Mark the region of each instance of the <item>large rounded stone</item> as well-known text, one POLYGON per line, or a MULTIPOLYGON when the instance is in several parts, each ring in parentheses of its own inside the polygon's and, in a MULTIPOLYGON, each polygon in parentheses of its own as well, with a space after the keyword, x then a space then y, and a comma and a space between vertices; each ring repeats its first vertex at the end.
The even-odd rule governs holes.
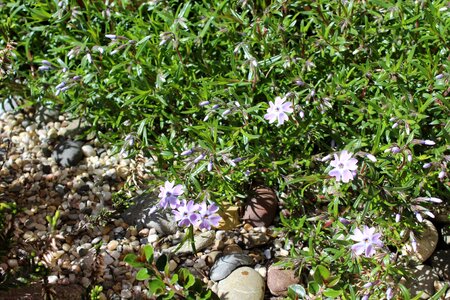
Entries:
POLYGON ((267 187, 262 186, 258 186, 252 192, 251 190, 250 196, 246 204, 243 219, 246 222, 256 227, 263 226, 267 227, 272 224, 277 211, 278 205, 277 198, 275 192, 271 189, 267 187))
POLYGON ((232 272, 228 277, 218 283, 217 289, 218 295, 222 300, 263 300, 265 291, 265 284, 264 280, 261 275, 250 267, 241 267, 232 272))
POLYGON ((234 253, 232 254, 226 255, 219 258, 214 264, 210 271, 210 279, 214 281, 218 281, 226 278, 230 274, 237 268, 241 266, 247 266, 253 264, 253 260, 250 256, 240 253, 234 253))
POLYGON ((432 296, 435 292, 434 282, 439 280, 438 276, 431 267, 424 265, 420 265, 415 268, 412 272, 411 278, 404 285, 410 290, 411 296, 415 296, 422 292, 421 299, 427 299, 432 296))
POLYGON ((287 269, 283 269, 277 266, 270 266, 268 270, 267 279, 267 285, 272 295, 277 296, 286 296, 287 294, 288 288, 290 285, 299 283, 299 278, 295 276, 295 271, 287 269))
POLYGON ((59 165, 63 167, 67 167, 76 166, 84 157, 83 153, 81 149, 83 142, 77 141, 68 140, 59 144, 52 153, 52 157, 59 165))
POLYGON ((448 250, 440 250, 435 252, 431 258, 431 265, 436 272, 441 278, 446 280, 450 280, 450 250, 446 249, 448 250))
POLYGON ((422 224, 424 225, 424 230, 420 236, 416 235, 417 251, 414 251, 410 244, 406 244, 404 250, 416 260, 422 263, 428 259, 432 255, 436 248, 438 240, 438 232, 433 223, 428 220, 424 220, 422 224))
POLYGON ((177 224, 172 213, 167 210, 163 210, 159 205, 159 199, 155 193, 151 194, 144 193, 129 200, 135 204, 124 211, 121 215, 122 219, 129 225, 133 225, 139 230, 145 227, 150 228, 155 228, 159 235, 163 236, 176 233, 178 229, 177 224))

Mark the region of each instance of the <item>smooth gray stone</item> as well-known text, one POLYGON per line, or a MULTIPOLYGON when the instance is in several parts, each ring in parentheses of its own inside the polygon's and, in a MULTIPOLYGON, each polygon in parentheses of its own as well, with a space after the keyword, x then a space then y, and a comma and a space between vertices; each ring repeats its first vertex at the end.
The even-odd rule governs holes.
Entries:
POLYGON ((52 153, 52 157, 59 165, 63 167, 67 167, 76 166, 84 157, 83 153, 81 149, 83 142, 79 141, 66 140, 58 145, 52 153))
POLYGON ((39 124, 45 124, 50 122, 57 121, 60 114, 59 108, 55 107, 56 108, 51 108, 43 106, 42 106, 38 109, 36 117, 36 122, 39 124))
POLYGON ((210 279, 214 281, 218 281, 224 279, 230 274, 237 268, 241 266, 247 266, 253 264, 253 259, 247 255, 239 253, 230 254, 225 256, 220 257, 214 264, 211 269, 210 274, 210 279))
POLYGON ((156 194, 146 193, 130 199, 130 201, 136 203, 124 211, 121 216, 126 223, 130 225, 136 226, 137 230, 140 230, 145 227, 148 228, 154 228, 161 235, 165 235, 174 234, 177 230, 177 224, 172 213, 168 210, 162 209, 159 205, 159 199, 156 194))

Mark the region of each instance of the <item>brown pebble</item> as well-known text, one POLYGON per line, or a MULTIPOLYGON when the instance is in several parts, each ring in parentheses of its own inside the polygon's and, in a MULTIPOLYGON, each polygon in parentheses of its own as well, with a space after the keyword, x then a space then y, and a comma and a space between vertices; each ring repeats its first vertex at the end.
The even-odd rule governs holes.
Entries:
POLYGON ((236 244, 232 244, 225 246, 225 248, 223 250, 223 254, 226 255, 236 253, 243 253, 243 250, 236 244))

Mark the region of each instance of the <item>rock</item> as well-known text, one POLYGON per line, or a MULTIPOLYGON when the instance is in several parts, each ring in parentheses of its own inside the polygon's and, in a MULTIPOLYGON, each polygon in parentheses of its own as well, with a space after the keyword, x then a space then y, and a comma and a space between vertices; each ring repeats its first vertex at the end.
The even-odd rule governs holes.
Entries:
POLYGON ((412 271, 411 278, 404 284, 410 291, 412 297, 416 296, 421 292, 423 292, 421 299, 427 299, 435 293, 434 282, 439 280, 438 276, 431 267, 424 265, 419 265, 412 271))
POLYGON ((287 269, 283 269, 277 266, 270 266, 268 270, 267 277, 267 285, 272 295, 277 296, 286 296, 288 288, 290 285, 299 283, 299 278, 295 276, 295 271, 287 269))
POLYGON ((235 270, 226 278, 218 283, 217 289, 218 295, 222 300, 260 300, 264 299, 265 288, 265 284, 264 280, 258 272, 249 267, 242 267, 235 270))
MULTIPOLYGON (((194 241, 195 249, 197 252, 202 250, 214 243, 215 235, 214 231, 207 231, 194 236, 194 241)), ((177 251, 178 246, 175 246, 168 249, 169 252, 173 252, 177 254, 184 254, 193 253, 193 249, 192 248, 190 240, 186 240, 184 244, 177 251)))
POLYGON ((50 108, 43 106, 41 106, 38 110, 36 118, 36 121, 39 125, 55 121, 57 121, 60 114, 59 110, 57 109, 50 108))
POLYGON ((448 250, 440 250, 435 252, 431 258, 431 267, 432 265, 434 271, 442 278, 446 280, 450 280, 450 250, 446 249, 448 250))
POLYGON ((0 103, 0 117, 3 116, 4 113, 9 112, 10 112, 16 109, 18 105, 17 104, 15 100, 9 97, 5 100, 1 102, 0 103))
POLYGON ((161 209, 159 205, 159 200, 156 194, 143 194, 130 199, 130 202, 136 203, 124 211, 121 216, 124 221, 129 225, 133 225, 139 230, 145 227, 149 228, 153 228, 162 236, 173 234, 177 231, 178 227, 173 215, 170 211, 161 209))
POLYGON ((425 227, 423 232, 420 236, 416 235, 417 251, 415 252, 412 247, 410 243, 406 244, 403 250, 407 253, 409 253, 405 255, 412 255, 412 258, 422 263, 428 259, 433 253, 436 248, 438 240, 438 234, 437 230, 433 224, 428 220, 424 220, 423 223, 424 227, 425 227))
POLYGON ((83 158, 83 153, 81 149, 83 142, 79 141, 66 140, 58 145, 52 153, 52 157, 59 165, 63 167, 67 167, 76 166, 83 158))
POLYGON ((238 253, 227 255, 221 257, 215 262, 210 271, 210 279, 214 281, 218 281, 225 278, 234 271, 237 267, 252 265, 253 263, 253 259, 247 255, 238 253))
POLYGON ((236 244, 229 244, 228 246, 227 244, 223 250, 223 254, 226 255, 232 254, 235 253, 243 253, 243 250, 236 244))
POLYGON ((246 233, 242 235, 244 243, 247 249, 250 249, 259 246, 267 244, 270 240, 269 236, 264 233, 260 232, 255 232, 251 233, 246 233))
POLYGON ((445 226, 441 228, 441 231, 442 239, 446 245, 450 246, 450 226, 445 226))
POLYGON ((116 250, 119 244, 120 243, 116 240, 112 240, 108 243, 107 248, 109 251, 113 251, 116 250))
POLYGON ((94 148, 90 145, 86 144, 87 145, 83 145, 81 148, 82 151, 85 156, 88 157, 96 156, 96 152, 94 148))
POLYGON ((239 207, 237 206, 224 206, 219 210, 218 214, 222 217, 217 228, 219 229, 226 230, 230 230, 235 228, 239 226, 240 224, 239 211, 239 207))
POLYGON ((443 203, 433 204, 430 208, 431 212, 435 215, 434 221, 438 223, 449 224, 450 224, 450 203, 444 199, 443 203))
POLYGON ((276 195, 272 189, 263 186, 259 186, 252 191, 251 190, 250 196, 246 204, 244 213, 243 220, 248 223, 255 227, 263 226, 267 227, 272 224, 278 208, 278 203, 276 195))

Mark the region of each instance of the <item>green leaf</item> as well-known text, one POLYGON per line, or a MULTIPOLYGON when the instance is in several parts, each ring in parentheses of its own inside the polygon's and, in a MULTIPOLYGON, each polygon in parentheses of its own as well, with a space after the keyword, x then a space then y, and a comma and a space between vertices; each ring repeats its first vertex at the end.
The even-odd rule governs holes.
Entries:
POLYGON ((335 298, 341 295, 342 294, 342 290, 336 290, 329 288, 327 289, 323 292, 324 295, 328 297, 335 298))
POLYGON ((148 273, 148 270, 145 268, 143 268, 139 270, 136 275, 136 279, 141 281, 146 280, 151 277, 150 276, 148 273))
POLYGON ((162 272, 163 272, 168 261, 168 257, 164 254, 162 254, 157 260, 155 264, 158 270, 162 272))
POLYGON ((442 289, 441 289, 433 295, 433 296, 428 299, 431 300, 437 300, 441 299, 441 298, 445 293, 447 290, 449 285, 448 284, 447 282, 442 289))
POLYGON ((166 287, 164 283, 161 279, 157 278, 156 279, 150 280, 148 283, 148 288, 151 294, 154 295, 160 295, 165 293, 166 287))
POLYGON ((145 245, 143 248, 143 253, 144 251, 145 257, 147 262, 152 263, 153 259, 153 247, 149 245, 145 245))
POLYGON ((295 299, 299 298, 300 299, 304 299, 306 296, 306 291, 304 287, 298 284, 293 284, 288 287, 288 295, 291 299, 295 299))
POLYGON ((133 267, 138 268, 143 267, 144 265, 144 263, 138 261, 137 258, 138 258, 137 255, 133 254, 134 253, 129 253, 124 257, 124 261, 133 267))
POLYGON ((316 272, 320 272, 319 273, 322 279, 326 281, 327 280, 329 279, 331 274, 329 270, 324 266, 322 265, 320 265, 316 267, 316 272))

